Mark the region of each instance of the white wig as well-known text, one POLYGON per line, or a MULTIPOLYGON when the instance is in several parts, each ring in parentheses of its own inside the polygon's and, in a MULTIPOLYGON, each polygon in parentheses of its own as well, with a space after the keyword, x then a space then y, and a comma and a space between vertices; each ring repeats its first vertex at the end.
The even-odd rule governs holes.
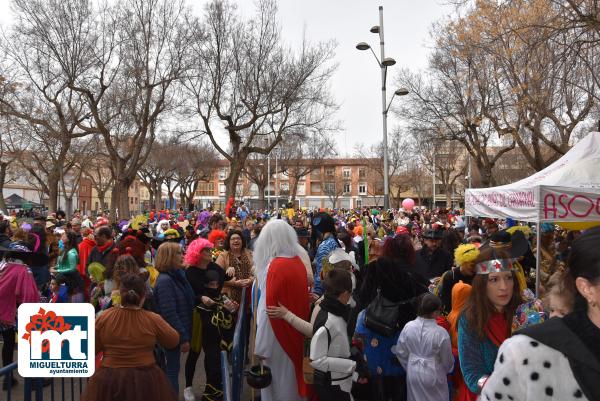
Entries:
POLYGON ((255 245, 253 255, 254 262, 259 283, 263 288, 268 270, 268 266, 273 258, 280 257, 286 257, 291 258, 299 255, 301 246, 299 245, 296 232, 289 224, 279 219, 275 219, 268 222, 261 231, 255 245))
POLYGON ((162 224, 167 224, 168 228, 166 229, 170 228, 170 223, 167 219, 159 221, 156 227, 157 234, 163 234, 165 230, 162 229, 162 224))

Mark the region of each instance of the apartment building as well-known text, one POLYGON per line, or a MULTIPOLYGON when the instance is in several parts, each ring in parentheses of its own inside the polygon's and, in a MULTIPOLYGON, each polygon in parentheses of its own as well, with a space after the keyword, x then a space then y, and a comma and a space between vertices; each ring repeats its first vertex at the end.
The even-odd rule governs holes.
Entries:
MULTIPOLYGON (((310 173, 299 179, 297 183, 295 201, 296 207, 319 208, 335 207, 340 208, 353 208, 371 205, 383 205, 383 178, 381 174, 382 159, 332 159, 321 160, 310 173)), ((261 208, 262 199, 270 199, 272 205, 288 203, 294 190, 295 179, 285 170, 272 175, 261 197, 258 184, 250 179, 247 174, 241 176, 236 189, 236 199, 247 201, 252 207, 261 208)), ((226 192, 225 180, 229 174, 228 161, 221 160, 210 181, 199 183, 194 199, 200 207, 224 204, 226 192)), ((275 165, 272 161, 272 168, 275 172, 275 165)))

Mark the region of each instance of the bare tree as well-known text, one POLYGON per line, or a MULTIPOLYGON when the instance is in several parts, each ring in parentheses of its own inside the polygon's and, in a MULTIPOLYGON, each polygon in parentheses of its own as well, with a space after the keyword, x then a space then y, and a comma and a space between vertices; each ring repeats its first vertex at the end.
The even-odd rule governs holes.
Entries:
POLYGON ((283 44, 277 22, 277 9, 275 0, 258 0, 255 18, 242 22, 234 6, 229 1, 213 0, 206 7, 207 31, 198 39, 193 48, 197 69, 184 84, 191 99, 190 106, 199 118, 203 133, 208 137, 218 152, 229 161, 229 175, 225 181, 227 198, 234 196, 238 180, 249 156, 254 153, 267 154, 280 143, 290 136, 303 137, 312 132, 320 133, 327 132, 332 124, 331 114, 335 108, 328 92, 328 81, 335 67, 330 63, 333 53, 333 43, 319 43, 314 46, 305 41, 296 52, 283 44), (227 148, 218 143, 217 137, 220 131, 225 131, 228 141, 227 148), (263 138, 271 138, 266 144, 263 138))
POLYGON ((4 116, 0 121, 0 210, 6 211, 6 206, 3 194, 5 184, 12 180, 8 177, 11 169, 14 170, 14 165, 17 159, 18 155, 13 146, 13 142, 18 141, 18 137, 15 133, 13 128, 14 122, 9 116, 4 116))
POLYGON ((193 198, 200 181, 209 182, 216 168, 217 157, 215 150, 208 144, 204 143, 194 144, 184 143, 176 147, 177 157, 173 160, 176 160, 175 167, 175 176, 178 183, 181 203, 185 207, 189 207, 193 202, 193 198))
POLYGON ((428 169, 430 173, 435 174, 436 181, 436 185, 445 196, 446 200, 446 207, 452 207, 452 196, 454 192, 454 187, 465 174, 467 167, 464 157, 464 150, 457 141, 449 141, 421 132, 414 133, 419 155, 424 166, 428 169))
POLYGON ((345 188, 345 181, 341 175, 335 175, 327 179, 323 184, 323 192, 328 198, 331 204, 331 208, 336 209, 338 206, 338 201, 341 196, 345 194, 349 194, 345 188))
POLYGON ((324 136, 317 134, 311 134, 306 138, 298 137, 290 138, 286 141, 285 146, 281 147, 281 153, 282 157, 280 163, 282 167, 282 172, 289 177, 290 183, 290 201, 295 202, 297 194, 299 182, 314 170, 320 168, 324 159, 335 154, 334 147, 330 137, 324 136))
POLYGON ((492 123, 486 119, 484 112, 492 99, 493 85, 488 76, 496 72, 471 48, 457 44, 456 34, 451 31, 450 27, 436 26, 434 30, 436 46, 430 57, 428 70, 416 75, 403 70, 398 77, 399 85, 409 89, 410 94, 403 103, 405 107, 397 111, 398 117, 405 119, 411 128, 420 131, 428 130, 444 134, 444 139, 457 141, 461 143, 471 156, 481 178, 481 186, 486 187, 495 185, 495 179, 492 173, 495 165, 504 154, 515 147, 515 142, 512 138, 504 139, 500 138, 492 123))
POLYGON ((100 136, 104 141, 115 183, 112 191, 113 209, 118 209, 121 216, 129 216, 128 189, 135 179, 138 170, 150 153, 154 140, 163 122, 161 115, 172 107, 175 84, 188 69, 190 62, 188 55, 193 40, 198 38, 191 33, 197 26, 183 0, 120 0, 109 3, 90 3, 77 0, 60 1, 56 0, 43 1, 15 0, 21 19, 28 22, 28 28, 45 47, 52 58, 73 97, 84 102, 86 118, 77 120, 76 127, 86 133, 100 136))
MULTIPOLYGON (((64 5, 57 1, 35 1, 15 0, 13 4, 16 15, 16 22, 4 37, 1 47, 6 59, 0 64, 2 79, 0 83, 0 112, 23 121, 20 128, 30 141, 26 140, 17 146, 19 151, 26 152, 27 162, 23 164, 49 197, 49 206, 51 210, 56 210, 61 177, 67 176, 72 165, 66 159, 71 147, 72 140, 88 134, 78 126, 88 117, 80 97, 68 87, 68 80, 61 68, 61 59, 51 50, 63 42, 68 33, 61 29, 55 32, 51 39, 47 37, 49 26, 43 31, 38 29, 44 21, 51 20, 65 10, 64 5)), ((80 7, 74 5, 72 12, 63 16, 63 20, 69 15, 77 18, 80 7)))
MULTIPOLYGON (((402 186, 397 178, 403 167, 408 159, 409 151, 409 147, 405 137, 400 129, 396 129, 390 135, 388 147, 388 177, 391 177, 388 181, 388 192, 391 198, 390 202, 398 204, 402 186)), ((367 178, 370 183, 367 188, 367 192, 372 196, 378 200, 382 197, 383 193, 384 172, 383 163, 383 144, 380 142, 370 146, 359 144, 355 146, 354 151, 355 157, 360 159, 368 168, 368 174, 377 173, 367 178), (379 183, 382 185, 375 185, 379 183)))
MULTIPOLYGON (((483 115, 490 121, 498 135, 512 138, 531 166, 539 171, 568 151, 571 137, 576 128, 586 119, 593 107, 595 82, 579 55, 581 48, 566 47, 549 34, 555 30, 547 26, 549 15, 555 14, 549 2, 538 2, 514 1, 502 4, 489 0, 477 2, 475 7, 451 26, 451 32, 454 36, 458 51, 464 50, 477 53, 475 71, 490 71, 487 77, 493 88, 489 101, 482 104, 483 115)), ((567 42, 569 34, 562 32, 567 42)))
MULTIPOLYGON (((258 191, 258 197, 261 209, 266 209, 267 207, 265 197, 265 191, 269 186, 270 180, 271 178, 268 173, 268 165, 267 159, 265 156, 258 154, 253 154, 248 156, 243 172, 253 184, 256 184, 258 191)), ((271 176, 275 172, 271 171, 271 176)))
POLYGON ((104 149, 103 143, 100 138, 96 136, 92 136, 83 143, 80 147, 85 150, 85 155, 79 159, 78 166, 81 170, 83 176, 89 180, 92 188, 96 191, 99 202, 99 208, 102 210, 108 209, 109 205, 107 201, 107 196, 111 191, 114 183, 114 179, 109 166, 110 160, 104 149))

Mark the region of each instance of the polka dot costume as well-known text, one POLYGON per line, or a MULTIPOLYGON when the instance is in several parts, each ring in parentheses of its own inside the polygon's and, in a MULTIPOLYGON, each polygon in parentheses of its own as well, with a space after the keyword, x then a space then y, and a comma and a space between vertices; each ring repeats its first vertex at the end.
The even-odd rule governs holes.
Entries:
POLYGON ((516 335, 503 343, 499 350, 497 359, 494 366, 494 371, 483 388, 481 400, 486 401, 495 401, 499 400, 516 401, 593 401, 586 398, 573 376, 568 359, 560 352, 524 335, 516 335))

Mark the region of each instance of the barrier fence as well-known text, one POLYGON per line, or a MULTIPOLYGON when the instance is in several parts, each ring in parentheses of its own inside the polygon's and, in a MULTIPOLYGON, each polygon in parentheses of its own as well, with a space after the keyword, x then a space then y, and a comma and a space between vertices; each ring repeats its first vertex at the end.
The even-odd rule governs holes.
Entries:
MULTIPOLYGON (((87 380, 86 378, 24 378, 20 388, 12 385, 11 377, 17 371, 17 361, 0 369, 0 381, 3 385, 6 379, 7 387, 5 391, 0 392, 0 401, 75 401, 79 399, 87 380)), ((241 301, 235 327, 232 349, 230 355, 224 350, 221 354, 221 361, 224 401, 240 401, 243 395, 244 385, 244 371, 246 363, 247 344, 250 314, 247 309, 246 295, 247 289, 243 287, 241 301)))
POLYGON ((75 401, 79 399, 87 380, 86 378, 24 378, 22 383, 18 386, 12 386, 12 380, 10 380, 17 370, 17 362, 13 363, 0 369, 0 381, 2 384, 7 383, 7 388, 0 393, 0 401, 21 401, 43 401, 47 400, 54 401, 75 401))

